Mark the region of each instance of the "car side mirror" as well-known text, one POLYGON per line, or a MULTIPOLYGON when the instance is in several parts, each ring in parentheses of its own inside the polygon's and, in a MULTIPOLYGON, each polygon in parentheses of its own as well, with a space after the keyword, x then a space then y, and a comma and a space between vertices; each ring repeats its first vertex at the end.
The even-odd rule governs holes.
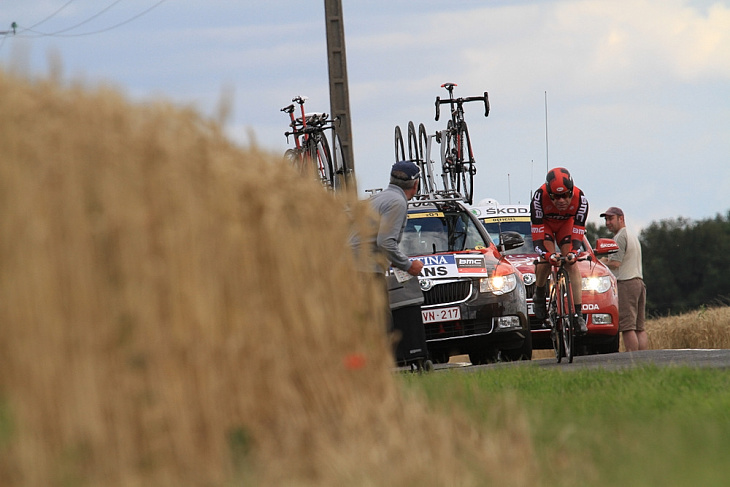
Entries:
POLYGON ((513 231, 507 231, 500 233, 500 249, 502 252, 517 248, 524 245, 525 241, 521 234, 517 232, 513 231))
POLYGON ((594 250, 594 253, 599 256, 603 256, 615 253, 619 251, 618 245, 613 239, 605 238, 599 238, 596 242, 596 246, 594 250))

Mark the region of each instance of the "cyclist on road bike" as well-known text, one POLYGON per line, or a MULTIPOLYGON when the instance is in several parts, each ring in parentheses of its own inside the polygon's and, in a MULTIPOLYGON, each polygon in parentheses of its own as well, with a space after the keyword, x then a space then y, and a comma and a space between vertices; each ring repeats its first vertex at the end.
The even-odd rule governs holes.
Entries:
POLYGON ((540 261, 535 265, 536 281, 535 293, 533 298, 535 315, 540 320, 547 319, 546 300, 546 285, 550 270, 548 263, 557 265, 561 256, 564 255, 572 285, 577 327, 576 334, 587 334, 587 327, 582 315, 582 296, 581 275, 576 263, 584 235, 589 205, 583 191, 576 187, 570 174, 566 168, 558 167, 550 170, 547 174, 545 183, 534 193, 531 203, 532 236, 536 251, 540 256, 540 261))

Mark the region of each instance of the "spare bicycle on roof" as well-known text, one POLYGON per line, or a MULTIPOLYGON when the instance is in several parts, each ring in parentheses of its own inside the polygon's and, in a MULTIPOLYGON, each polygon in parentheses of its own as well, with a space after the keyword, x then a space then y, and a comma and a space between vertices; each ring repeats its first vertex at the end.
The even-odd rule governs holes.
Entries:
POLYGON ((308 98, 304 96, 297 96, 292 99, 293 103, 280 110, 289 114, 291 131, 284 132, 288 142, 289 136, 293 136, 295 147, 287 150, 284 157, 295 166, 300 172, 312 174, 325 186, 333 190, 344 189, 348 175, 351 171, 350 166, 345 159, 339 134, 336 129, 339 124, 339 118, 330 119, 328 114, 323 112, 305 113, 304 104, 308 98), (325 131, 331 131, 332 147, 325 131), (296 105, 299 106, 300 116, 295 116, 296 105))
POLYGON ((446 129, 439 131, 432 135, 428 135, 425 127, 421 122, 417 135, 413 121, 408 123, 408 157, 406 157, 406 149, 400 126, 395 127, 395 154, 396 162, 400 160, 412 160, 421 167, 420 197, 433 197, 446 195, 459 197, 469 204, 473 203, 473 179, 476 172, 476 166, 468 128, 464 115, 464 104, 475 101, 481 101, 484 105, 485 117, 489 116, 490 106, 487 91, 480 96, 460 97, 455 98, 453 93, 456 83, 443 83, 442 87, 448 91, 449 97, 443 99, 437 95, 435 103, 435 120, 438 121, 440 117, 441 105, 449 104, 450 114, 446 129), (440 147, 442 188, 438 187, 434 169, 434 162, 431 158, 431 151, 434 139, 440 147))

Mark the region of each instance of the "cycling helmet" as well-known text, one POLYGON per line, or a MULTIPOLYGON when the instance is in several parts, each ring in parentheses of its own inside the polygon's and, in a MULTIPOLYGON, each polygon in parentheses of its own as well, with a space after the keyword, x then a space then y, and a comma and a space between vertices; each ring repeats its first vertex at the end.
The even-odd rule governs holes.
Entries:
POLYGON ((573 180, 568 170, 562 167, 558 167, 550 170, 547 174, 546 179, 546 187, 549 194, 555 194, 572 193, 574 185, 573 180))

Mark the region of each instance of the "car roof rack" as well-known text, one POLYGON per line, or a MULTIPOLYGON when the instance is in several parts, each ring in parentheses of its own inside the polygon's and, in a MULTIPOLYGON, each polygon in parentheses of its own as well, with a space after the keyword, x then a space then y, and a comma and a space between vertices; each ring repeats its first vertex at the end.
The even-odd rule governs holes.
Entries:
POLYGON ((458 192, 450 190, 441 190, 426 194, 417 194, 409 203, 410 205, 417 206, 421 204, 437 203, 442 202, 456 202, 454 201, 464 202, 463 196, 458 192))

